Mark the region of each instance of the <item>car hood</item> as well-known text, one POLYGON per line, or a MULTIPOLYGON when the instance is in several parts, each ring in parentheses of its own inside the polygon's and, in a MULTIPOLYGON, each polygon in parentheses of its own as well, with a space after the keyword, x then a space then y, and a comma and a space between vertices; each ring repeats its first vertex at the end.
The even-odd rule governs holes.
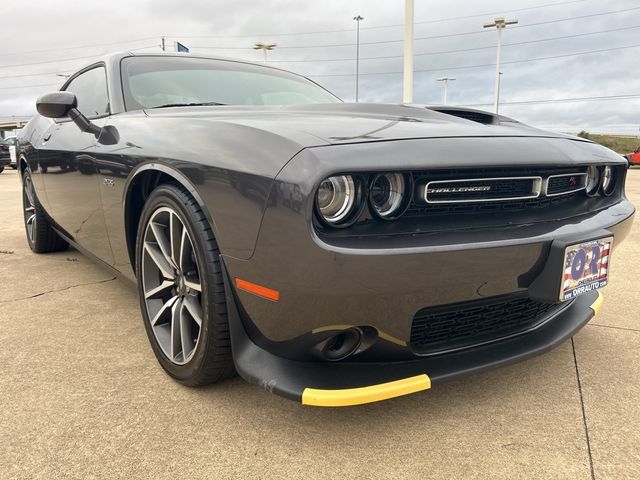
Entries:
POLYGON ((545 131, 528 126, 507 118, 480 111, 439 107, 428 107, 384 104, 359 104, 338 103, 330 104, 279 107, 225 106, 180 107, 144 110, 151 117, 185 117, 200 121, 207 120, 226 123, 269 132, 295 142, 304 147, 338 144, 426 138, 477 137, 524 137, 566 138, 583 142, 580 138, 545 131))

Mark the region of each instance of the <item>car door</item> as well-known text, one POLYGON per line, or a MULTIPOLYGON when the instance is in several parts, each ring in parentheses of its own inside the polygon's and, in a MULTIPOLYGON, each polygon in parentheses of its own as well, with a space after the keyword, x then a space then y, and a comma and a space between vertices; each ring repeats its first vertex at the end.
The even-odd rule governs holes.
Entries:
MULTIPOLYGON (((70 119, 56 119, 43 135, 39 149, 39 160, 50 213, 54 220, 72 239, 106 263, 112 264, 113 257, 107 234, 99 188, 99 179, 95 161, 96 139, 93 134, 81 131, 70 119)), ((104 125, 109 114, 109 102, 105 66, 96 65, 82 71, 70 79, 63 89, 75 94, 78 102, 78 110, 100 127, 104 125)))

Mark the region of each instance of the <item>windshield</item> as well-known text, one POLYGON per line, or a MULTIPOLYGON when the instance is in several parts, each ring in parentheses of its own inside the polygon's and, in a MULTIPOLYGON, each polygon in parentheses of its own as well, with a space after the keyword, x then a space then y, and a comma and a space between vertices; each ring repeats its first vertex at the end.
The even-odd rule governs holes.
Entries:
POLYGON ((182 57, 150 57, 127 57, 122 60, 122 79, 125 101, 127 110, 175 105, 203 104, 244 105, 284 105, 330 103, 341 102, 338 98, 316 84, 300 76, 272 68, 232 61, 182 57))

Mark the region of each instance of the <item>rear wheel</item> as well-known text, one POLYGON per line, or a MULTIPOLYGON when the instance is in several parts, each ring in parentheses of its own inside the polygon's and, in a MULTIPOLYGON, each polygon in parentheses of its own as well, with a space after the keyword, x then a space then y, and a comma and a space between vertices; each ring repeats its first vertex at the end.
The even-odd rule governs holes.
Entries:
POLYGON ((4 165, 0 165, 0 172, 1 174, 4 170, 4 165))
POLYGON ((162 185, 152 192, 144 206, 137 234, 136 257, 136 269, 142 314, 148 336, 157 359, 170 376, 187 385, 192 386, 210 384, 234 374, 223 279, 221 272, 218 247, 209 224, 197 203, 181 186, 169 184, 162 185))
POLYGON ((40 204, 36 195, 30 172, 27 168, 23 174, 23 210, 26 233, 29 246, 34 253, 46 253, 64 250, 68 248, 68 243, 64 240, 53 230, 49 218, 40 204))

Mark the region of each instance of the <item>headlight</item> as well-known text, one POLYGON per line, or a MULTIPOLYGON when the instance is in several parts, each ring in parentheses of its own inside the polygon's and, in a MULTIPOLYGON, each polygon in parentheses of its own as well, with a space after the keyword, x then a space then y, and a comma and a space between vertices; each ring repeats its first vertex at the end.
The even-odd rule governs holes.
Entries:
POLYGON ((410 182, 403 174, 397 173, 376 174, 370 183, 369 194, 369 201, 373 211, 380 217, 388 220, 395 219, 403 213, 408 205, 409 196, 407 195, 408 187, 410 182))
POLYGON ((360 188, 359 181, 350 175, 340 175, 327 178, 321 182, 316 195, 316 204, 317 210, 322 219, 328 223, 335 226, 347 224, 355 215, 358 212, 360 204, 360 188))
POLYGON ((615 172, 614 167, 608 165, 603 168, 602 189, 605 196, 608 196, 612 194, 615 188, 615 172))
POLYGON ((596 195, 600 186, 601 170, 598 166, 591 165, 587 169, 586 191, 587 195, 592 196, 596 195))

